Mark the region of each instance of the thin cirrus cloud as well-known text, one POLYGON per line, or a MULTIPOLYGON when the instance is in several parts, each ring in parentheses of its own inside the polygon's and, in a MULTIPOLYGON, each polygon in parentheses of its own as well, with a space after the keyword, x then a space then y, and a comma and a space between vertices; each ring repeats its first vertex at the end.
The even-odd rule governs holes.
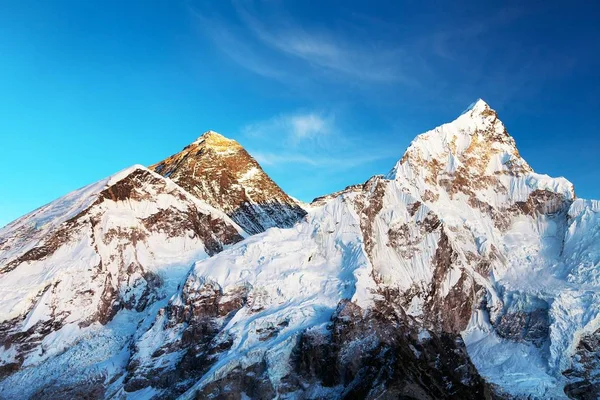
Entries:
MULTIPOLYGON (((413 31, 366 18, 350 23, 323 25, 288 13, 279 2, 233 1, 226 12, 220 5, 205 4, 203 9, 193 9, 202 33, 230 60, 251 72, 282 84, 302 99, 306 95, 317 107, 338 108, 340 102, 350 102, 350 107, 393 106, 400 110, 418 107, 439 107, 439 98, 459 109, 479 96, 492 99, 497 109, 505 103, 535 93, 546 78, 553 78, 569 67, 559 69, 556 64, 548 62, 548 49, 519 46, 518 37, 506 36, 512 24, 523 19, 527 13, 523 9, 498 7, 497 11, 462 19, 457 23, 424 24, 427 28, 413 31), (361 96, 349 97, 346 88, 359 89, 361 96)), ((264 164, 291 164, 345 168, 398 156, 398 151, 389 151, 388 135, 369 135, 357 130, 351 120, 355 115, 345 113, 346 122, 342 130, 333 115, 321 112, 302 112, 277 116, 261 122, 245 125, 241 134, 253 137, 254 146, 269 151, 255 153, 264 164), (373 156, 365 157, 364 140, 368 135, 373 156), (341 154, 354 154, 346 158, 341 154)))
POLYGON ((396 156, 396 152, 388 151, 380 151, 373 154, 349 154, 342 157, 322 157, 305 155, 297 153, 278 153, 255 151, 251 151, 252 156, 261 164, 268 166, 288 164, 299 164, 311 167, 326 167, 335 170, 345 170, 367 164, 387 159, 391 159, 396 156))
POLYGON ((295 24, 292 19, 287 16, 283 16, 284 24, 264 24, 251 10, 240 3, 236 2, 236 11, 251 33, 265 45, 273 49, 306 62, 312 65, 334 72, 341 73, 353 78, 358 78, 368 81, 391 82, 400 80, 402 76, 396 67, 400 50, 396 48, 373 48, 350 43, 325 32, 309 32, 295 24))
POLYGON ((280 8, 258 11, 252 7, 252 2, 233 2, 234 19, 225 17, 210 10, 194 10, 203 34, 211 39, 216 47, 238 65, 265 77, 289 81, 302 81, 308 79, 306 74, 310 72, 310 78, 322 78, 330 81, 378 83, 410 82, 399 69, 402 50, 398 47, 367 43, 357 43, 327 30, 306 29, 298 24, 280 8))
POLYGON ((365 149, 364 141, 355 139, 347 129, 337 125, 335 115, 313 111, 283 114, 267 120, 247 125, 241 131, 242 135, 251 139, 253 143, 268 142, 270 151, 251 151, 252 155, 263 165, 285 165, 294 164, 306 167, 325 167, 335 170, 343 170, 378 161, 385 159, 397 157, 398 149, 382 148, 374 147, 369 149, 365 149))
POLYGON ((467 103, 474 97, 494 98, 498 106, 517 96, 535 92, 544 76, 554 76, 568 69, 547 62, 545 55, 552 50, 524 48, 512 37, 499 41, 494 38, 509 30, 510 25, 526 17, 526 11, 518 7, 504 8, 453 24, 444 23, 429 25, 427 30, 417 30, 409 35, 394 25, 391 33, 379 28, 386 25, 385 21, 372 21, 364 17, 356 24, 321 26, 314 22, 302 21, 290 13, 278 2, 233 1, 228 13, 209 5, 192 10, 198 19, 203 36, 209 39, 218 51, 224 54, 237 65, 263 77, 280 82, 302 94, 318 98, 323 85, 359 89, 377 100, 387 93, 388 99, 396 100, 399 92, 413 101, 416 96, 426 101, 442 97, 459 105, 467 103), (529 64, 542 71, 541 74, 532 73, 529 64))
POLYGON ((338 131, 335 125, 335 118, 331 115, 319 112, 298 112, 289 114, 282 114, 269 119, 255 123, 249 124, 242 128, 242 135, 261 140, 259 139, 283 138, 283 144, 296 146, 300 143, 306 146, 325 146, 327 141, 338 131))
POLYGON ((286 74, 282 69, 278 68, 271 62, 263 57, 259 56, 260 51, 254 46, 248 43, 239 32, 215 16, 210 17, 197 12, 195 12, 195 16, 203 33, 213 41, 216 47, 235 63, 258 75, 268 78, 282 81, 286 81, 286 74))

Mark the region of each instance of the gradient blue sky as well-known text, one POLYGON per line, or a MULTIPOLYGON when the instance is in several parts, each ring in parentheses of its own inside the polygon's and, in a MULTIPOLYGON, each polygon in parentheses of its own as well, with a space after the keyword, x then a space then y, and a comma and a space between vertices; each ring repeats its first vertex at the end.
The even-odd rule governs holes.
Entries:
POLYGON ((0 187, 0 226, 66 193, 136 163, 148 165, 176 152, 209 128, 241 142, 288 193, 304 200, 363 181, 372 175, 388 171, 416 135, 458 116, 471 102, 480 97, 498 111, 524 156, 537 172, 569 178, 582 198, 600 198, 600 141, 598 134, 600 107, 600 35, 598 2, 528 2, 306 1, 91 1, 0 1, 0 167, 3 172, 0 187))

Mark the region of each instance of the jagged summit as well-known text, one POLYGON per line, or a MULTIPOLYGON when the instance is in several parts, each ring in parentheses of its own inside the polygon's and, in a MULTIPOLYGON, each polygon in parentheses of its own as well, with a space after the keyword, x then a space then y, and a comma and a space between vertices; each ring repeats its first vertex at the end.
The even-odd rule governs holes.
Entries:
POLYGON ((478 99, 469 105, 461 115, 475 110, 476 112, 479 111, 483 110, 486 108, 490 108, 487 102, 480 98, 478 98, 478 99))
POLYGON ((197 140, 199 140, 203 138, 207 138, 211 136, 225 138, 224 136, 217 132, 212 130, 207 130, 202 135, 201 134, 197 140))
POLYGON ((431 199, 447 195, 452 198, 461 193, 467 195, 474 202, 482 202, 496 206, 527 199, 531 190, 549 188, 562 194, 569 199, 574 197, 573 185, 564 178, 553 179, 545 175, 536 174, 526 161, 521 157, 514 140, 508 133, 497 113, 484 101, 479 99, 457 118, 453 121, 419 135, 413 140, 402 158, 387 176, 388 179, 404 180, 412 182, 412 186, 421 190, 420 196, 431 199), (512 177, 517 178, 516 185, 512 177))
POLYGON ((530 167, 521 157, 517 149, 515 141, 508 133, 504 125, 494 110, 484 100, 480 99, 468 106, 466 111, 453 121, 442 125, 434 129, 419 135, 413 140, 402 158, 391 172, 390 177, 394 178, 401 167, 408 164, 414 167, 420 166, 427 169, 431 173, 453 173, 462 166, 472 166, 481 174, 493 173, 502 170, 508 170, 516 174, 531 171, 530 167))
POLYGON ((272 227, 290 227, 305 215, 305 211, 273 182, 260 166, 238 142, 213 131, 207 131, 195 141, 180 152, 150 167, 154 171, 172 180, 196 197, 225 212, 248 233, 258 233, 272 227))
POLYGON ((482 99, 479 99, 473 103, 459 116, 451 122, 442 125, 430 131, 424 133, 417 136, 415 140, 434 134, 440 135, 449 142, 459 134, 467 134, 471 136, 485 137, 491 145, 496 142, 510 145, 516 149, 515 141, 508 133, 505 126, 498 116, 497 112, 493 109, 482 99))

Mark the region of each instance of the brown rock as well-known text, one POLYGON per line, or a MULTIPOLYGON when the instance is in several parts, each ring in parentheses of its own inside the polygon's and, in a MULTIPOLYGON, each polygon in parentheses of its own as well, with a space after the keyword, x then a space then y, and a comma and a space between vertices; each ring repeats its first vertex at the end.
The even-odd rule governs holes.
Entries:
POLYGON ((208 131, 180 152, 150 167, 158 173, 171 179, 190 193, 214 207, 225 212, 248 233, 259 233, 271 227, 287 228, 291 226, 303 217, 306 213, 299 205, 276 185, 264 172, 258 163, 235 141, 224 137, 216 132, 208 131))

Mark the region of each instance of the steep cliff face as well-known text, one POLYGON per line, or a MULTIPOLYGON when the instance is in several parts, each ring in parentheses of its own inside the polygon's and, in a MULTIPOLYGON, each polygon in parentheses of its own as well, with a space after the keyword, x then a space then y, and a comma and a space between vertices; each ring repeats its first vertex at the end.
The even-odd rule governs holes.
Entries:
POLYGON ((247 232, 252 234, 261 232, 272 227, 289 228, 305 215, 305 211, 291 198, 277 186, 240 144, 213 131, 208 131, 180 152, 150 167, 154 171, 172 180, 199 199, 226 213, 247 232))
POLYGON ((171 182, 141 166, 134 166, 115 175, 63 197, 17 220, 0 231, 0 314, 1 370, 3 377, 10 376, 0 384, 2 395, 31 393, 38 386, 34 381, 26 385, 36 369, 42 370, 46 362, 61 354, 87 335, 102 329, 121 311, 142 316, 157 301, 166 296, 165 290, 171 290, 193 260, 216 254, 226 246, 242 240, 245 233, 224 214, 199 201, 171 182))

